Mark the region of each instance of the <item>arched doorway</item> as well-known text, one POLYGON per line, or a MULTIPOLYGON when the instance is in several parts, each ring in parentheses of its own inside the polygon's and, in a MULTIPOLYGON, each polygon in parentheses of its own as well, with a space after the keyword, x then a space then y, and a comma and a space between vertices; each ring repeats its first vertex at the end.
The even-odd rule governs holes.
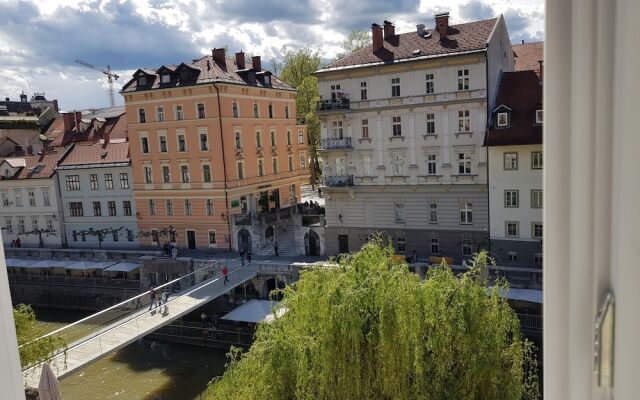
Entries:
POLYGON ((309 231, 309 232, 305 234, 305 254, 312 256, 320 256, 320 239, 317 233, 313 231, 309 231))
POLYGON ((243 229, 238 232, 238 240, 237 238, 238 246, 238 250, 243 250, 246 252, 251 250, 251 235, 249 231, 245 229, 243 229))
POLYGON ((281 293, 274 294, 272 298, 271 293, 272 291, 278 289, 284 289, 285 285, 285 283, 281 281, 276 278, 269 278, 266 282, 267 294, 268 298, 277 301, 281 301, 283 297, 281 293))
POLYGON ((274 230, 273 226, 269 226, 265 231, 265 239, 269 239, 273 237, 274 235, 274 230))

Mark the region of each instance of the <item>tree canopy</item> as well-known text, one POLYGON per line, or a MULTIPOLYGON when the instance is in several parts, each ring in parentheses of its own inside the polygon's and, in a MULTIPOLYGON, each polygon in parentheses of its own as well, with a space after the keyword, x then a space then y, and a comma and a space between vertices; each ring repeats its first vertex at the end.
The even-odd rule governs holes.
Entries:
POLYGON ((350 32, 346 39, 341 43, 341 48, 345 51, 336 55, 336 60, 343 57, 363 48, 371 43, 371 40, 368 31, 363 31, 355 30, 350 32))
POLYGON ((424 282, 404 264, 394 261, 392 249, 376 241, 364 246, 362 250, 341 260, 337 268, 315 268, 303 271, 297 284, 284 288, 281 306, 287 311, 272 322, 258 326, 255 342, 247 353, 232 350, 226 373, 210 385, 211 398, 238 399, 507 399, 535 398, 537 386, 535 380, 529 380, 527 362, 531 357, 528 345, 521 336, 517 316, 500 293, 507 288, 503 281, 488 289, 481 272, 489 260, 484 251, 475 256, 476 268, 457 277, 446 265, 430 269, 424 282))
POLYGON ((37 320, 34 311, 30 306, 24 304, 20 304, 13 309, 13 314, 19 348, 19 352, 22 368, 25 369, 40 362, 50 359, 58 349, 67 347, 65 341, 61 338, 52 336, 35 341, 38 338, 47 333, 42 326, 37 320))

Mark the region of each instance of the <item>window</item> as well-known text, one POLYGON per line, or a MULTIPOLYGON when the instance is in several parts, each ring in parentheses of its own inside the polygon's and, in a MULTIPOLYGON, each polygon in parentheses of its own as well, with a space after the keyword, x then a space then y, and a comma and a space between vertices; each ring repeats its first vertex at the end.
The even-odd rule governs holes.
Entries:
POLYGON ((139 123, 146 123, 146 113, 145 109, 139 109, 138 112, 139 119, 139 123))
POLYGON ((519 207, 519 190, 505 190, 504 193, 504 203, 505 207, 511 208, 515 208, 519 207))
POLYGON ((458 153, 458 158, 459 174, 471 174, 471 161, 472 161, 470 153, 462 152, 464 153, 458 153))
POLYGON ((538 239, 542 239, 543 237, 543 224, 538 222, 533 222, 532 225, 532 237, 538 239))
POLYGON ((237 164, 237 171, 238 179, 244 179, 245 175, 244 174, 244 166, 242 161, 238 161, 237 164))
POLYGON ((437 223, 438 221, 438 207, 437 202, 430 202, 429 205, 429 223, 437 223))
POLYGON ((405 205, 406 204, 398 202, 394 203, 394 218, 396 223, 401 223, 405 222, 405 205))
POLYGON ((235 134, 235 148, 238 150, 242 148, 241 143, 241 133, 238 131, 236 131, 235 134))
POLYGON ((162 168, 163 183, 169 183, 171 182, 170 175, 170 167, 167 165, 163 165, 162 168))
POLYGON ((54 230, 53 225, 53 221, 52 219, 48 219, 47 218, 46 223, 47 228, 46 228, 49 232, 53 232, 54 230))
POLYGON ((392 166, 392 172, 394 176, 404 176, 405 171, 404 170, 404 156, 400 154, 395 154, 397 155, 393 155, 391 160, 392 166))
POLYGON ((203 103, 198 103, 197 106, 197 113, 198 119, 205 119, 206 117, 205 108, 205 104, 203 103))
POLYGON ((208 135, 205 133, 200 133, 200 149, 201 151, 205 151, 208 150, 208 135))
POLYGON ((150 216, 154 216, 156 214, 155 201, 154 199, 149 199, 148 202, 148 211, 150 216))
POLYGON ((458 132, 469 132, 470 130, 470 112, 467 108, 463 110, 459 110, 458 113, 458 132))
POLYGON ((165 121, 164 112, 164 107, 158 107, 156 110, 156 121, 159 122, 163 122, 165 121))
POLYGON ((400 89, 400 78, 392 78, 391 81, 391 96, 394 97, 400 97, 401 94, 400 89))
POLYGON ((144 182, 147 184, 151 184, 152 182, 152 170, 150 166, 144 166, 144 182))
POLYGON ((182 105, 176 105, 174 110, 175 112, 175 120, 183 120, 184 118, 183 110, 182 105))
POLYGON ((396 251, 399 253, 404 253, 406 250, 406 239, 403 237, 398 237, 396 241, 396 251))
POLYGON ((300 169, 305 169, 306 167, 306 157, 304 153, 301 153, 299 157, 300 165, 300 169))
MULTIPOLYGON (((44 206, 48 206, 47 207, 51 205, 50 200, 49 190, 47 189, 42 189, 43 201, 44 206)), ((3 193, 3 200, 4 202, 4 197, 5 193, 3 193)), ((7 200, 8 202, 8 199, 7 200)))
POLYGON ((273 174, 277 174, 278 172, 278 159, 276 158, 272 158, 272 168, 273 174))
POLYGON ((37 231, 39 228, 38 223, 38 219, 37 217, 33 217, 31 218, 32 226, 32 231, 37 231))
POLYGON ((331 94, 331 99, 334 100, 335 100, 342 97, 341 86, 340 84, 335 84, 330 86, 331 94))
POLYGON ((185 215, 187 216, 191 216, 192 214, 192 203, 190 199, 185 199, 184 201, 184 205, 185 215))
POLYGON ((362 165, 363 163, 363 175, 366 176, 371 176, 371 157, 369 156, 365 156, 364 155, 362 165))
POLYGON ((83 211, 82 202, 70 202, 69 205, 70 212, 70 216, 83 216, 83 211))
POLYGON ((268 106, 268 112, 269 118, 274 118, 273 107, 272 103, 271 105, 270 103, 268 106))
POLYGON ((18 233, 21 234, 25 233, 25 224, 24 217, 18 217, 18 233))
POLYGON ((91 190, 97 190, 99 189, 98 184, 98 174, 92 174, 90 175, 89 176, 89 184, 91 188, 91 190))
POLYGON ((298 144, 304 144, 305 142, 304 131, 300 130, 298 132, 298 144))
POLYGON ((98 200, 98 202, 93 202, 93 215, 96 216, 101 216, 101 204, 98 200))
POLYGON ((531 168, 534 169, 542 169, 543 167, 543 154, 540 150, 539 152, 532 152, 531 155, 531 168))
POLYGON ((209 244, 211 245, 215 245, 216 243, 216 232, 214 231, 210 231, 208 232, 209 244))
POLYGON ((471 257, 473 252, 473 247, 472 240, 468 239, 463 239, 462 242, 462 253, 463 257, 471 257))
POLYGON ((263 176, 264 174, 264 170, 263 159, 258 159, 258 176, 263 176))
POLYGON ((291 131, 289 130, 287 130, 287 145, 292 145, 291 131))
POLYGON ((181 165, 181 182, 184 183, 189 183, 189 170, 187 165, 181 165))
POLYGON ((293 158, 292 156, 288 156, 287 159, 287 164, 289 168, 289 171, 293 171, 293 158))
POLYGON ((234 101, 235 102, 231 103, 231 113, 233 116, 233 118, 238 118, 240 117, 240 113, 238 109, 238 103, 234 101))
POLYGON ((257 103, 253 103, 253 108, 254 118, 260 118, 259 107, 257 103))
POLYGON ((431 253, 434 254, 440 254, 439 242, 439 238, 435 237, 434 237, 430 239, 431 253))
POLYGON ((105 185, 106 189, 113 189, 113 178, 111 173, 107 173, 109 174, 105 174, 105 185))
POLYGON ((368 119, 362 119, 361 122, 361 133, 362 139, 368 139, 369 137, 369 132, 368 119))
POLYGON ((161 74, 160 79, 161 83, 169 83, 171 79, 171 78, 170 74, 161 74))
POLYGON ((149 152, 149 147, 148 138, 146 137, 141 137, 141 150, 143 154, 148 154, 149 152))
POLYGON ((534 265, 541 266, 542 266, 543 262, 543 254, 541 253, 534 253, 533 256, 533 261, 534 265))
POLYGON ((426 88, 425 93, 428 94, 433 94, 434 92, 434 75, 433 73, 429 73, 425 75, 426 88))
POLYGON ((518 237, 519 235, 519 223, 514 221, 506 221, 505 224, 505 236, 508 237, 518 237))
POLYGON ((66 186, 68 191, 79 191, 80 189, 80 180, 79 175, 67 175, 65 178, 66 182, 66 186))
POLYGON ((133 231, 129 229, 127 229, 127 240, 131 242, 135 239, 134 238, 133 231))
POLYGON ((276 132, 274 131, 270 131, 270 142, 272 147, 276 146, 277 145, 276 138, 276 132))
POLYGON ((333 121, 332 124, 332 128, 333 138, 338 139, 342 139, 343 137, 343 122, 341 121, 333 121))
POLYGON ((426 116, 426 134, 429 135, 434 135, 435 133, 435 114, 433 113, 427 113, 426 116))
POLYGON ((109 216, 115 216, 117 215, 116 206, 116 202, 114 201, 108 201, 108 212, 109 216))
POLYGON ((187 151, 186 144, 186 139, 184 134, 178 134, 177 138, 178 140, 178 151, 181 152, 185 152, 187 151))
POLYGON ((435 154, 428 154, 427 157, 427 174, 430 175, 436 175, 437 171, 437 155, 435 154))
POLYGON ((465 224, 470 224, 473 222, 472 215, 472 203, 470 202, 462 202, 460 205, 460 223, 465 224))
POLYGON ((21 190, 19 189, 15 189, 15 193, 14 194, 16 203, 16 207, 23 207, 21 190))
POLYGON ((531 208, 543 208, 543 191, 541 190, 531 190, 531 208))
POLYGON ((121 189, 129 189, 129 184, 128 173, 120 173, 120 183, 121 189))
POLYGON ((119 241, 119 236, 118 231, 114 231, 113 234, 113 239, 114 243, 115 241, 119 241))
POLYGON ((465 68, 464 69, 460 69, 457 71, 458 79, 458 90, 460 91, 465 90, 469 90, 470 87, 469 82, 469 69, 465 68))
POLYGON ((4 207, 9 207, 9 197, 7 192, 6 191, 2 191, 2 203, 4 207))
POLYGON ((174 230, 170 230, 169 233, 169 241, 172 243, 176 243, 176 231, 174 230))
POLYGON ((9 233, 13 233, 12 220, 13 219, 9 218, 5 217, 5 230, 9 233))
POLYGON ((167 215, 169 216, 173 215, 173 200, 169 199, 168 199, 164 201, 165 209, 167 211, 167 215))
POLYGON ((123 202, 123 212, 125 216, 131 216, 132 214, 132 212, 131 201, 126 200, 124 201, 123 202))
POLYGON ((542 124, 543 122, 543 110, 539 109, 535 111, 535 120, 536 124, 542 124))
POLYGON ((289 107, 290 106, 286 105, 284 106, 285 118, 285 119, 289 119, 289 107))
POLYGON ((393 136, 401 136, 402 134, 401 116, 395 116, 393 117, 392 118, 392 132, 393 136))
POLYGON ((29 206, 31 207, 35 207, 36 205, 35 192, 33 189, 29 189, 28 192, 28 196, 29 206))
POLYGON ((497 114, 497 126, 500 127, 506 127, 509 125, 508 118, 508 113, 506 112, 500 112, 498 113, 497 114))
POLYGON ((140 86, 145 86, 147 85, 147 81, 146 76, 139 76, 137 79, 137 85, 140 86))
POLYGON ((214 206, 213 199, 206 199, 206 212, 207 216, 213 216, 214 214, 214 206))
POLYGON ((360 84, 360 97, 362 101, 367 100, 367 82, 365 81, 361 81, 360 84))
POLYGON ((518 153, 504 153, 504 169, 507 170, 517 170, 518 168, 518 153))
POLYGON ((151 230, 152 242, 155 243, 159 243, 159 232, 157 230, 153 229, 151 230))
POLYGON ((203 164, 202 166, 203 182, 207 183, 211 182, 211 168, 209 164, 203 164))
POLYGON ((518 261, 518 259, 517 252, 509 251, 508 254, 508 262, 510 262, 514 263, 518 261))
POLYGON ((159 138, 159 146, 160 152, 164 153, 168 151, 167 140, 166 135, 160 135, 159 138))

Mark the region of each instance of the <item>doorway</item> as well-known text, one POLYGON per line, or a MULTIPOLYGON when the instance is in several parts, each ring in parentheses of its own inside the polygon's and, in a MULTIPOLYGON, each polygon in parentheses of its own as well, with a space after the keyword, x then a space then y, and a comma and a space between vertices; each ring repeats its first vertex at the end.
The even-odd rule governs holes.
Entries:
POLYGON ((188 230, 186 231, 187 237, 187 245, 188 249, 195 249, 196 247, 196 235, 194 230, 188 230))
POLYGON ((238 250, 244 250, 245 254, 251 250, 251 235, 247 229, 243 229, 238 232, 237 240, 238 246, 238 250))
POLYGON ((340 235, 338 236, 339 246, 339 252, 340 254, 345 253, 349 253, 348 236, 349 235, 340 235))
POLYGON ((320 256, 320 241, 319 237, 317 233, 313 231, 309 231, 305 236, 305 254, 312 256, 320 256))

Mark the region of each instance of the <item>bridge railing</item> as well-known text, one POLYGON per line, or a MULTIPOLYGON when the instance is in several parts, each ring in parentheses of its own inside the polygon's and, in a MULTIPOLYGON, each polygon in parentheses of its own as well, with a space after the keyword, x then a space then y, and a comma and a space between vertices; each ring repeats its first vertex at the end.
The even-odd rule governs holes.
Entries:
MULTIPOLYGON (((54 340, 58 343, 62 342, 67 345, 56 350, 50 359, 83 343, 96 337, 100 337, 101 354, 109 351, 109 344, 102 345, 102 335, 108 331, 127 325, 127 329, 135 329, 139 335, 145 329, 138 324, 140 318, 148 314, 162 313, 164 305, 158 306, 164 292, 168 294, 167 304, 193 292, 203 286, 218 282, 223 286, 221 267, 222 261, 215 261, 211 264, 193 271, 181 277, 154 288, 155 298, 153 305, 151 298, 151 291, 147 291, 141 294, 40 337, 31 342, 22 345, 19 347, 30 346, 38 347, 46 340, 54 340), (220 278, 212 281, 211 278, 220 278), (133 321, 130 325, 126 323, 133 321)), ((228 279, 233 282, 244 278, 248 273, 245 265, 228 271, 228 279)), ((46 360, 41 360, 33 365, 23 366, 24 370, 36 367, 46 360)), ((200 299, 193 297, 196 303, 200 299)))

